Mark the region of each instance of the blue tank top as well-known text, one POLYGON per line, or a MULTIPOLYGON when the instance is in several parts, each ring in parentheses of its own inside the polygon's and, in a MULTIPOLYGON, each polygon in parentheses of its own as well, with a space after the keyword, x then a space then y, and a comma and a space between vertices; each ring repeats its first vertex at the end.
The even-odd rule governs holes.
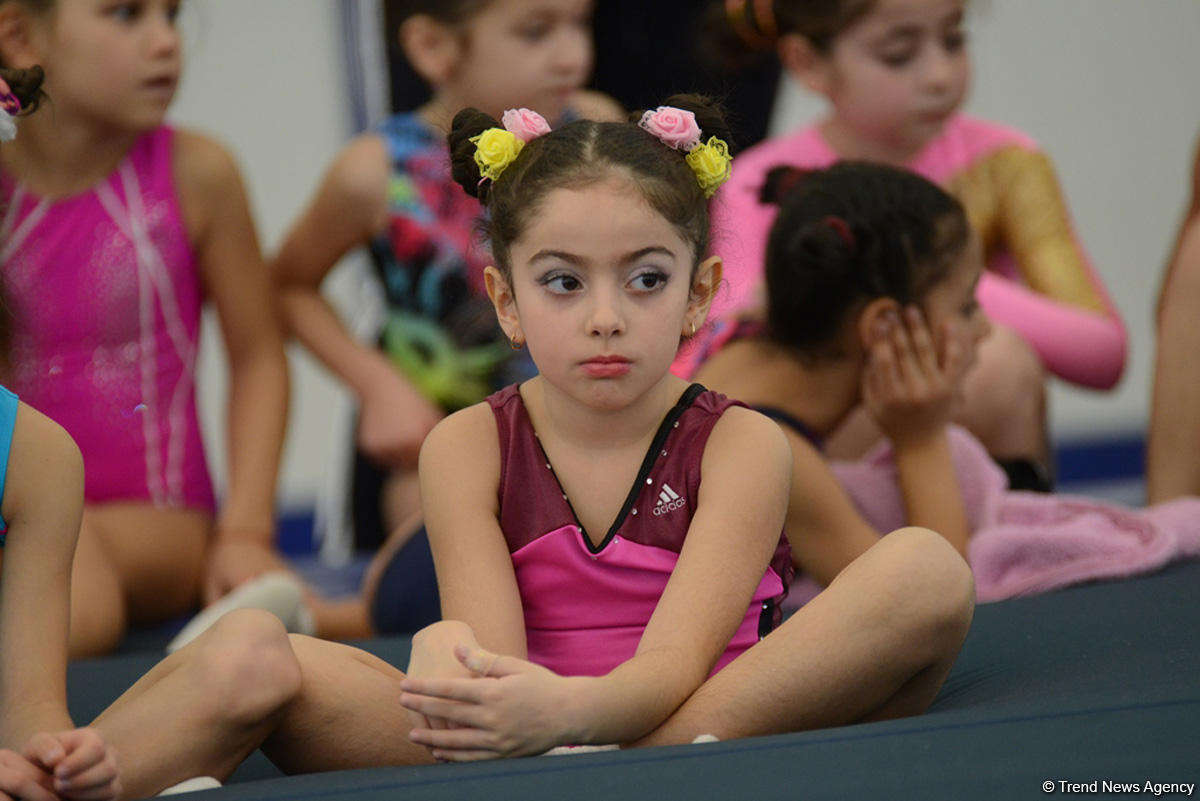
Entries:
MULTIPOLYGON (((18 406, 18 399, 16 395, 4 387, 0 385, 0 503, 3 499, 10 450, 12 442, 18 406)), ((0 513, 0 548, 4 547, 7 531, 7 524, 0 513)))

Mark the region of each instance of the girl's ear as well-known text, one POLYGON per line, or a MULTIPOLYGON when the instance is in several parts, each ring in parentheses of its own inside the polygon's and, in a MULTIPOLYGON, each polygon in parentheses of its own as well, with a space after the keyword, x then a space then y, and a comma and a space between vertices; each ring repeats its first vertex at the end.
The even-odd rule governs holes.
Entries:
POLYGON ((782 64, 791 77, 811 92, 823 96, 828 97, 832 89, 832 69, 828 55, 818 50, 807 37, 792 33, 780 36, 777 46, 777 53, 782 64))
POLYGON ((399 39, 403 51, 417 73, 433 87, 441 86, 450 79, 459 61, 463 46, 461 34, 451 27, 427 14, 416 14, 406 19, 400 26, 399 39))
POLYGON ((20 2, 0 2, 0 63, 7 67, 15 69, 26 69, 38 64, 40 60, 34 44, 33 16, 20 2))
POLYGON ((692 281, 687 312, 684 321, 684 336, 691 336, 704 324, 713 299, 723 277, 723 262, 719 256, 711 256, 698 265, 692 281))
POLYGON ((868 303, 858 316, 856 331, 860 348, 864 351, 869 351, 879 338, 880 325, 890 321, 898 321, 900 317, 901 306, 895 299, 888 297, 878 297, 868 303))
POLYGON ((514 294, 509 283, 495 266, 487 266, 484 275, 486 289, 495 309, 500 326, 514 347, 519 347, 524 344, 524 338, 514 294))

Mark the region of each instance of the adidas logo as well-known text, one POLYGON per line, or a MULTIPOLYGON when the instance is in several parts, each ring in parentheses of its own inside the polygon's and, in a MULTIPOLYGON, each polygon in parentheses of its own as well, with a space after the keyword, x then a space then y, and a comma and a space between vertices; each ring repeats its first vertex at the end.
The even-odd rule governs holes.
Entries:
POLYGON ((685 506, 687 501, 680 497, 668 484, 664 483, 661 488, 658 500, 653 511, 654 516, 660 516, 685 506))

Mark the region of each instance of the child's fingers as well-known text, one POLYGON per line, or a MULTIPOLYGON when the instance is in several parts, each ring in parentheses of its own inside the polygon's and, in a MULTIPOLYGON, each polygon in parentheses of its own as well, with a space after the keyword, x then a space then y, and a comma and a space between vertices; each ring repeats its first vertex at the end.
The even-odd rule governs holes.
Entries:
POLYGON ((0 750, 0 801, 59 801, 52 789, 51 776, 28 758, 9 750, 0 750))
POLYGON ((114 798, 120 793, 115 758, 101 762, 69 778, 56 779, 55 784, 57 790, 67 798, 85 801, 92 799, 107 799, 114 798))
POLYGON ((101 735, 95 729, 83 728, 60 733, 58 737, 66 751, 66 755, 54 768, 54 776, 59 779, 70 779, 108 761, 112 761, 115 774, 115 758, 112 751, 105 743, 101 735))
POLYGON ((914 306, 909 306, 905 312, 908 332, 917 363, 926 376, 938 375, 939 370, 937 354, 928 327, 920 310, 914 306))
POLYGON ((54 770, 60 761, 64 759, 67 753, 66 749, 58 736, 43 732, 33 735, 26 746, 24 754, 26 758, 50 771, 54 770))

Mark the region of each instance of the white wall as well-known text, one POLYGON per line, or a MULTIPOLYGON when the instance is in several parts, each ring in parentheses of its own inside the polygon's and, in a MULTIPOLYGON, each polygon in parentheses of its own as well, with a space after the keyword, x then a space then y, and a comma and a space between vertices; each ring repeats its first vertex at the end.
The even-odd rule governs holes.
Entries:
MULTIPOLYGON (((1056 383, 1052 390, 1052 423, 1055 436, 1076 438, 1144 428, 1153 360, 1152 307, 1164 261, 1185 201, 1192 143, 1200 129, 1200 46, 1200 3, 1187 0, 971 0, 970 25, 976 75, 969 111, 1020 127, 1035 136, 1055 159, 1082 238, 1125 316, 1132 342, 1127 375, 1116 392, 1103 394, 1074 390, 1056 383)), ((266 252, 271 252, 312 193, 326 165, 350 134, 336 0, 191 0, 183 22, 189 44, 188 72, 171 115, 175 122, 209 132, 226 143, 241 162, 266 252)), ((322 481, 332 433, 329 424, 338 390, 320 369, 292 348, 293 404, 281 486, 282 501, 297 505, 309 503, 322 481)), ((202 368, 202 404, 216 479, 224 477, 223 404, 226 384, 219 344, 209 325, 202 368)), ((783 91, 775 129, 790 129, 820 114, 820 105, 790 86, 783 91)), ((332 279, 331 294, 344 307, 350 303, 349 278, 343 268, 332 279)))
MULTIPOLYGON (((184 78, 170 115, 172 122, 208 133, 224 143, 239 161, 265 253, 272 253, 315 190, 326 167, 351 134, 350 105, 345 96, 340 24, 335 0, 196 0, 185 4, 181 24, 188 50, 184 78)), ((330 449, 330 416, 339 390, 320 366, 295 346, 289 346, 292 398, 289 430, 281 473, 280 498, 288 506, 312 505, 330 449)), ((220 336, 211 314, 206 322, 201 357, 201 408, 214 478, 222 486, 226 474, 224 433, 226 373, 220 336)), ((344 270, 330 280, 335 298, 345 299, 349 294, 344 270)))

